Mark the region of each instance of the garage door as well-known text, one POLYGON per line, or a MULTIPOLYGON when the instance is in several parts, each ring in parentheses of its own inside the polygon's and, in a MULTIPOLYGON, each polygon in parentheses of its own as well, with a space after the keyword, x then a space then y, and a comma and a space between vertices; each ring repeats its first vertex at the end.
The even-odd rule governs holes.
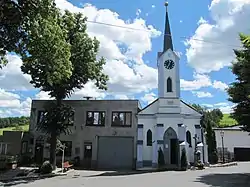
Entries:
POLYGON ((133 149, 134 145, 133 138, 131 137, 99 137, 98 140, 98 156, 97 160, 98 164, 98 168, 103 169, 132 169, 133 163, 133 149))
POLYGON ((250 148, 234 148, 234 155, 235 161, 250 161, 250 148))

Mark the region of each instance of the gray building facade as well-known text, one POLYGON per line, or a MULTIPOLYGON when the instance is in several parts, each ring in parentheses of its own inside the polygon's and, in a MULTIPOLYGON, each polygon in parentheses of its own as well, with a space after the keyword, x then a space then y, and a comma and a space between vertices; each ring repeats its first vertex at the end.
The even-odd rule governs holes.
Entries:
MULTIPOLYGON (((63 134, 59 138, 61 142, 67 146, 65 150, 65 160, 72 160, 76 158, 80 159, 81 166, 88 168, 111 169, 131 169, 135 168, 136 157, 137 153, 136 149, 137 131, 137 115, 140 105, 138 100, 65 100, 64 103, 73 107, 75 111, 74 116, 74 123, 70 126, 71 132, 68 136, 63 134)), ((45 104, 53 101, 49 100, 33 100, 32 103, 31 113, 30 132, 33 136, 34 140, 33 149, 33 155, 36 161, 41 161, 49 157, 49 146, 42 134, 36 130, 36 126, 43 113, 45 104)), ((59 150, 58 155, 58 159, 61 160, 61 154, 59 150)))

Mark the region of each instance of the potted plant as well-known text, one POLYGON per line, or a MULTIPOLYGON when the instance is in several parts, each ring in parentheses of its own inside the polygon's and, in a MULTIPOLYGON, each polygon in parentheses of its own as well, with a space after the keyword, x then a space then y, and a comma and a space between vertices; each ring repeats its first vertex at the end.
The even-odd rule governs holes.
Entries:
POLYGON ((204 169, 204 164, 200 161, 202 160, 199 160, 196 165, 197 169, 200 170, 204 169))

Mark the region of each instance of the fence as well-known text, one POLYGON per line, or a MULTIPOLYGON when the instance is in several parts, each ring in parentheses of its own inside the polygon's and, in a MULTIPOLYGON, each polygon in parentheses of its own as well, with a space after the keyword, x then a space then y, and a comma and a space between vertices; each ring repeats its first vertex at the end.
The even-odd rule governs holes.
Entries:
MULTIPOLYGON (((229 152, 227 148, 224 148, 224 160, 227 164, 227 162, 230 162, 234 161, 234 154, 233 152, 229 152)), ((220 163, 224 162, 223 161, 223 150, 220 146, 218 149, 217 147, 218 161, 220 163)))

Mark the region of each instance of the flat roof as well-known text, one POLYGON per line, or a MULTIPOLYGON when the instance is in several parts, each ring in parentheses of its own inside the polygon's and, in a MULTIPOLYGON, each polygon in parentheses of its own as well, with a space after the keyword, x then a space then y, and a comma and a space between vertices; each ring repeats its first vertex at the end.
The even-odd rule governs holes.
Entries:
POLYGON ((217 127, 218 128, 213 128, 213 130, 218 130, 216 131, 223 130, 238 130, 242 131, 242 127, 244 126, 238 125, 234 125, 236 126, 226 127, 219 128, 217 127))

